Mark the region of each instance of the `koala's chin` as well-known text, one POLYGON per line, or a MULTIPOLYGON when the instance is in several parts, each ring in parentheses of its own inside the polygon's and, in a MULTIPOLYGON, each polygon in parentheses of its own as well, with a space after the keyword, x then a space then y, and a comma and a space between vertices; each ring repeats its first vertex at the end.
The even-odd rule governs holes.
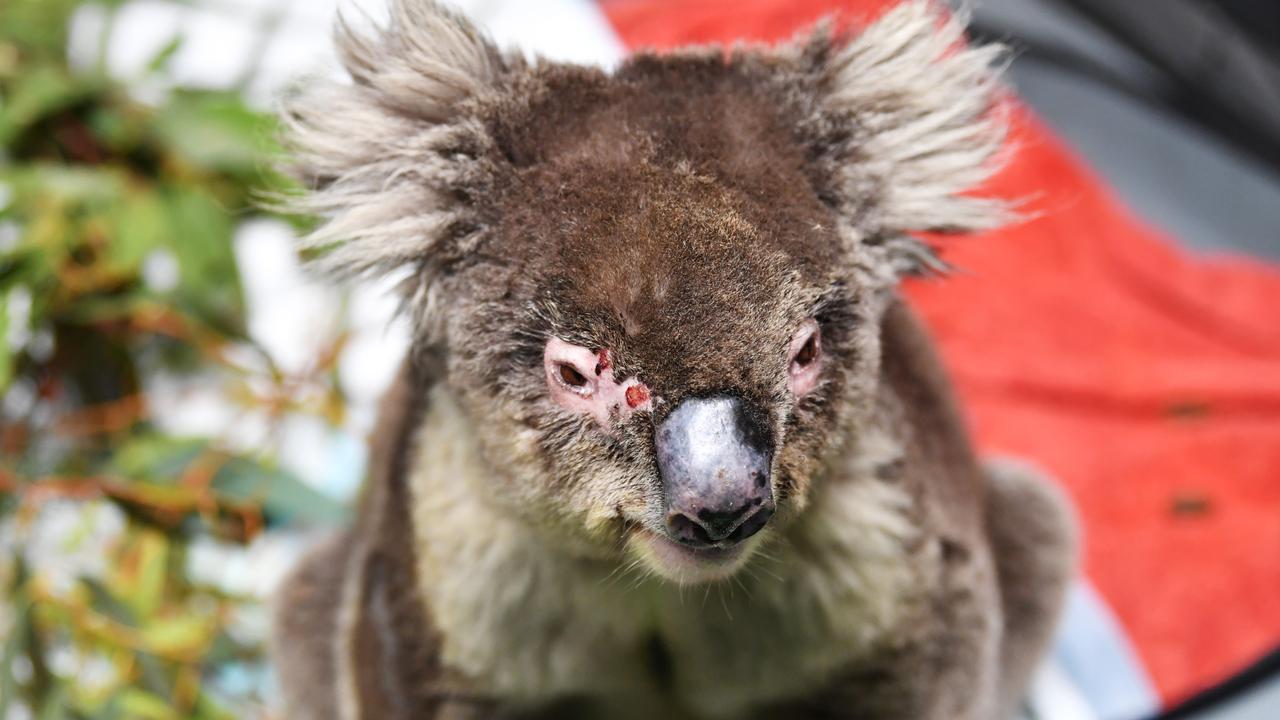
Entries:
POLYGON ((639 528, 628 537, 628 545, 633 555, 641 559, 645 566, 655 574, 668 580, 685 585, 692 585, 728 579, 743 568, 751 559, 763 537, 758 535, 727 547, 716 547, 696 548, 679 543, 662 534, 639 528))

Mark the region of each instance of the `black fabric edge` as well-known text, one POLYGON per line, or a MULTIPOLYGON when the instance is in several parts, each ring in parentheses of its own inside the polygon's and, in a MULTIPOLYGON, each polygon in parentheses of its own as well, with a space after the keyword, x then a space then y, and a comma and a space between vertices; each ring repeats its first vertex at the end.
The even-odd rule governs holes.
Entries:
POLYGON ((1185 700, 1173 708, 1155 716, 1150 720, 1186 720, 1193 717, 1198 713, 1218 709, 1227 702, 1241 698, 1251 690, 1269 680, 1280 678, 1280 645, 1242 671, 1213 686, 1200 692, 1185 700))

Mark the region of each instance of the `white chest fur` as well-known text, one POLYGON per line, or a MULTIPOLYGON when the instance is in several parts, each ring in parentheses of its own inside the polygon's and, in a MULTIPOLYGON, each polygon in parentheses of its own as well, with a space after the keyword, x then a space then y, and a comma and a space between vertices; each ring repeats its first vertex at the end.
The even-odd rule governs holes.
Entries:
POLYGON ((483 500, 485 473, 468 421, 445 390, 435 390, 421 429, 411 483, 419 575, 429 614, 443 638, 442 660, 486 690, 531 702, 569 695, 640 697, 657 692, 648 647, 661 646, 672 669, 669 691, 683 707, 705 716, 731 716, 749 704, 788 697, 811 688, 836 669, 868 652, 901 622, 923 581, 918 564, 907 563, 906 553, 919 533, 910 518, 910 497, 900 488, 867 478, 849 477, 826 484, 787 535, 773 537, 740 574, 721 584, 682 589, 662 581, 570 557, 547 545, 532 528, 499 512, 483 500))

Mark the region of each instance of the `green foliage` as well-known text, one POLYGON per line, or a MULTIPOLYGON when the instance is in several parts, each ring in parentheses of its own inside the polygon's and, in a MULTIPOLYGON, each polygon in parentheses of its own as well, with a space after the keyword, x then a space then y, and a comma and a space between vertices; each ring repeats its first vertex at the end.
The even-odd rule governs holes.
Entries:
MULTIPOLYGON (((254 198, 288 189, 263 161, 274 151, 272 118, 247 108, 236 93, 174 90, 159 106, 143 105, 102 72, 74 73, 66 65, 67 24, 77 0, 5 0, 0 3, 0 190, 0 318, 0 618, 0 719, 19 701, 37 717, 165 718, 231 718, 255 714, 254 699, 218 697, 208 681, 226 667, 258 661, 261 641, 234 632, 234 619, 256 605, 193 581, 186 571, 191 542, 203 537, 244 544, 272 522, 332 523, 346 511, 264 457, 235 451, 216 438, 168 436, 154 421, 147 380, 156 374, 223 384, 228 402, 275 423, 290 413, 310 413, 337 421, 343 404, 332 370, 337 347, 303 377, 283 374, 246 333, 245 305, 231 240, 240 222, 259 214, 254 198), (116 508, 123 525, 91 550, 106 557, 99 573, 80 573, 60 585, 35 557, 48 550, 23 543, 24 532, 51 507, 116 508), (68 655, 98 673, 58 670, 68 655)), ((67 538, 68 547, 100 540, 87 518, 67 538)), ((178 46, 175 40, 154 59, 150 71, 161 69, 178 46)))

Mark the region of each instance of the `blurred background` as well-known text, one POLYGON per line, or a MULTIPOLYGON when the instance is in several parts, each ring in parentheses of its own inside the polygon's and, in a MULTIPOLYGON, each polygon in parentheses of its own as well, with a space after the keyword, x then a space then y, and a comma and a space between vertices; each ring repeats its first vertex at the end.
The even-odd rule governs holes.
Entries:
MULTIPOLYGON (((291 185, 272 168, 280 153, 272 109, 298 77, 338 73, 328 34, 338 6, 359 24, 386 17, 383 0, 0 0, 0 718, 275 718, 273 680, 264 653, 268 597, 301 551, 347 518, 361 479, 375 404, 408 344, 387 286, 336 288, 307 276, 291 245, 306 223, 263 210, 291 185)), ((984 452, 1025 456, 1058 476, 1081 508, 1089 551, 1052 659, 1038 678, 1029 715, 1058 720, 1132 720, 1154 716, 1235 719, 1280 717, 1280 292, 1280 5, 1268 1, 1115 3, 1098 0, 984 0, 972 3, 975 37, 1006 41, 1015 49, 1009 75, 1023 103, 1014 119, 1021 155, 996 183, 1001 192, 1034 198, 1035 222, 943 250, 964 270, 957 278, 910 287, 909 296, 937 334, 984 452)), ((461 0, 455 3, 503 44, 557 60, 614 65, 632 48, 787 37, 825 14, 855 25, 887 4, 876 1, 461 0)))

